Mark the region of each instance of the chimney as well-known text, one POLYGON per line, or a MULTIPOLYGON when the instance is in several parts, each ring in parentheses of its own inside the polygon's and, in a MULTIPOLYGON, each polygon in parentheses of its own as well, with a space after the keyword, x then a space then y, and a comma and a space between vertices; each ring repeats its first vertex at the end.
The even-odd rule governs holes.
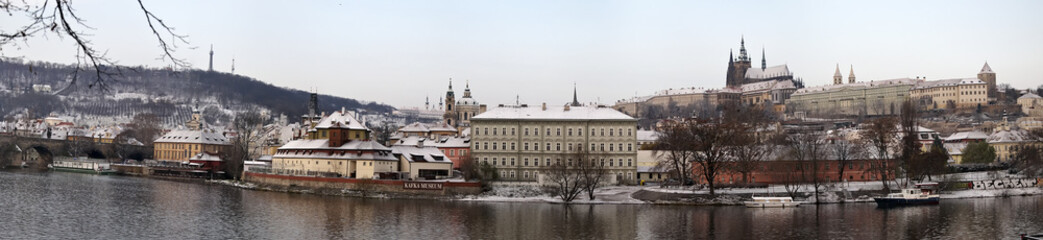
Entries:
POLYGON ((423 148, 424 147, 424 143, 426 139, 422 138, 420 138, 417 143, 417 147, 419 148, 423 148))
POLYGON ((570 111, 570 106, 569 104, 565 104, 563 109, 565 110, 563 111, 570 111))
POLYGON ((542 110, 545 111, 547 110, 547 106, 545 102, 543 103, 542 104, 542 110))

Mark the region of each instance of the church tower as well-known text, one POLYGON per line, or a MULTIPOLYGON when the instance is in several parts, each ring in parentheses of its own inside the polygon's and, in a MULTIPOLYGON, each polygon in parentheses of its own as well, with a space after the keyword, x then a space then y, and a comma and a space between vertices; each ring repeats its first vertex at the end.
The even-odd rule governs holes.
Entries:
POLYGON ((989 98, 994 98, 996 94, 996 75, 988 64, 987 61, 981 70, 977 75, 978 79, 986 83, 987 85, 987 94, 989 98))
POLYGON ((835 73, 833 77, 834 83, 834 85, 839 85, 843 83, 842 81, 843 77, 840 72, 839 68, 839 64, 837 64, 836 67, 835 73))
POLYGON ((849 83, 854 83, 856 82, 856 78, 854 73, 853 70, 853 66, 852 64, 850 68, 849 79, 849 83))
POLYGON ((456 123, 454 119, 456 115, 455 109, 455 96, 454 92, 452 88, 452 80, 450 77, 449 82, 449 86, 446 94, 445 101, 445 119, 446 123, 452 126, 456 123))
POLYGON ((731 52, 730 55, 729 64, 727 77, 726 81, 726 85, 730 87, 736 86, 740 86, 745 83, 745 75, 748 69, 751 68, 751 61, 745 47, 744 36, 740 42, 740 49, 738 58, 731 58, 731 52))
POLYGON ((209 71, 213 72, 213 56, 214 54, 213 47, 211 44, 210 48, 209 57, 209 71))

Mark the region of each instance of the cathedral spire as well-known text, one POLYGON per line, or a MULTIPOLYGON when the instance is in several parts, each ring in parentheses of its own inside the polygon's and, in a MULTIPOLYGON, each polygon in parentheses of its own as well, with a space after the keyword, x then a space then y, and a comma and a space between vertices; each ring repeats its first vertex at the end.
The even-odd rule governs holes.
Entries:
POLYGON ((749 62, 749 58, 746 50, 744 41, 744 37, 742 37, 740 46, 740 50, 739 61, 742 62, 749 62))
POLYGON ((762 60, 761 65, 762 63, 762 70, 765 70, 766 68, 766 64, 765 51, 763 46, 762 48, 762 60))
POLYGON ((732 49, 730 49, 729 56, 729 63, 733 63, 734 61, 734 50, 732 49))
POLYGON ((573 101, 570 105, 574 107, 581 106, 579 102, 578 103, 577 87, 575 81, 574 83, 574 92, 573 101))
POLYGON ((849 83, 855 83, 856 79, 853 69, 853 65, 851 65, 850 68, 849 79, 849 83))
POLYGON ((842 76, 839 69, 839 64, 837 64, 836 67, 835 73, 833 77, 835 86, 836 85, 838 85, 842 84, 842 76))
POLYGON ((452 92, 452 78, 449 78, 449 82, 448 91, 451 92, 452 92))

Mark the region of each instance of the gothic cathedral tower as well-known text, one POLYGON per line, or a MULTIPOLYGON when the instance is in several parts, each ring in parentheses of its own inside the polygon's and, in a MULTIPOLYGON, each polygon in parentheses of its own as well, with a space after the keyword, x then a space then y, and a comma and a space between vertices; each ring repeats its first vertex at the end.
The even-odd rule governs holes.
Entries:
POLYGON ((745 75, 748 69, 752 66, 751 61, 749 57, 745 48, 744 38, 742 38, 740 44, 740 53, 738 58, 733 58, 731 51, 730 53, 728 70, 726 82, 726 86, 732 87, 735 86, 740 86, 745 83, 745 75))

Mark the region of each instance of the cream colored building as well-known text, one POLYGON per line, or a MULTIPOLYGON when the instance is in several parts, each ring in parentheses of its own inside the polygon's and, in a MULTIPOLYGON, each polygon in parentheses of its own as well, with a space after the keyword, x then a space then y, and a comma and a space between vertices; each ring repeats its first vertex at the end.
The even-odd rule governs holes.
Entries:
POLYGON ((979 106, 984 106, 988 104, 988 84, 976 78, 966 78, 962 79, 950 79, 918 82, 911 90, 911 97, 919 103, 922 108, 927 110, 942 109, 964 109, 975 108, 979 106))
POLYGON ((443 179, 452 176, 453 166, 453 162, 447 157, 437 147, 431 146, 420 146, 414 145, 410 146, 404 145, 396 145, 392 146, 393 154, 399 158, 400 171, 409 173, 409 180, 419 180, 424 179, 428 180, 437 179, 443 179))
POLYGON ((335 112, 321 119, 311 131, 308 139, 300 139, 291 141, 278 148, 272 158, 272 172, 279 174, 357 178, 362 179, 369 179, 381 173, 399 173, 399 161, 392 153, 391 149, 369 138, 369 130, 349 112, 335 112))
POLYGON ((1018 105, 1021 106, 1022 112, 1026 115, 1033 117, 1043 117, 1043 98, 1033 93, 1027 93, 1017 99, 1018 105))
POLYGON ((818 117, 872 115, 893 115, 898 113, 902 103, 909 99, 909 89, 922 80, 906 78, 827 85, 800 89, 791 95, 786 104, 788 112, 818 117))
POLYGON ((509 181, 538 182, 542 170, 554 164, 573 164, 569 154, 588 149, 591 155, 598 155, 609 173, 616 177, 610 181, 618 180, 625 183, 636 183, 637 157, 636 120, 614 109, 603 107, 563 106, 544 106, 530 107, 525 105, 499 107, 472 118, 471 156, 480 164, 489 164, 497 169, 500 179, 509 181))
POLYGON ((1012 128, 1010 123, 1003 122, 998 126, 997 126, 994 132, 987 137, 986 142, 996 150, 996 161, 1001 162, 1007 162, 1014 159, 1018 150, 1030 145, 1034 145, 1038 147, 1043 147, 1043 139, 1039 139, 1032 137, 1030 133, 1026 130, 1012 128))
POLYGON ((203 152, 213 155, 218 155, 228 150, 231 146, 229 140, 220 133, 210 129, 200 130, 186 130, 181 129, 168 132, 154 141, 154 154, 153 158, 160 161, 181 162, 188 162, 191 157, 203 152))

